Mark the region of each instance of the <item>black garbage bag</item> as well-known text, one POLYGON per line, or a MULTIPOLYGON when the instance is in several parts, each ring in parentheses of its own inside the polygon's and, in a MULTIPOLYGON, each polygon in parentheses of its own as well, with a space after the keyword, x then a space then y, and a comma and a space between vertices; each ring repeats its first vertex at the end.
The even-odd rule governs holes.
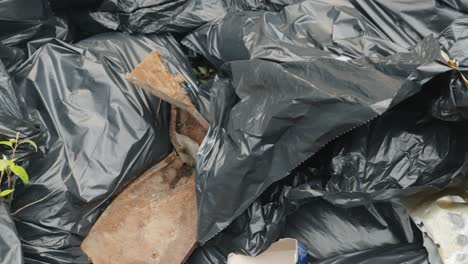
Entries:
POLYGON ((4 44, 0 43, 0 60, 3 64, 6 69, 7 72, 11 72, 17 68, 26 58, 26 54, 23 50, 18 48, 5 46, 4 44))
POLYGON ((133 33, 145 33, 174 32, 186 32, 196 28, 205 23, 213 20, 226 13, 223 0, 152 0, 148 1, 144 0, 132 1, 104 0, 97 12, 91 12, 91 17, 104 26, 111 29, 126 31, 133 33))
POLYGON ((0 229, 1 233, 0 246, 0 263, 5 264, 22 264, 24 263, 22 254, 21 243, 16 230, 15 225, 9 211, 8 207, 5 203, 1 202, 0 207, 0 229))
POLYGON ((85 8, 89 8, 89 9, 98 7, 99 5, 103 0, 49 0, 50 5, 51 7, 54 11, 58 11, 62 9, 68 9, 85 8))
POLYGON ((403 206, 397 204, 386 202, 346 208, 337 207, 325 201, 319 199, 311 202, 299 208, 297 212, 288 217, 282 236, 294 238, 303 243, 308 250, 309 256, 309 261, 314 262, 365 250, 389 247, 400 245, 416 243, 421 244, 422 237, 417 227, 413 224, 409 216, 403 206))
MULTIPOLYGON (((416 96, 424 98, 427 102, 413 98, 390 114, 377 119, 342 137, 334 146, 333 155, 330 166, 330 174, 326 182, 325 187, 315 193, 335 203, 355 204, 365 200, 386 200, 407 195, 429 186, 439 188, 443 188, 452 183, 460 183, 468 177, 468 152, 466 148, 468 141, 465 136, 468 131, 468 124, 464 122, 448 122, 433 118, 429 112, 431 99, 436 100, 440 95, 431 95, 428 91, 438 91, 433 87, 447 87, 450 82, 450 73, 436 78, 426 84, 425 90, 416 96)), ((311 187, 308 192, 314 192, 311 187)))
POLYGON ((424 247, 419 244, 402 244, 400 245, 396 245, 383 247, 374 249, 370 249, 357 252, 354 252, 315 262, 319 264, 346 264, 350 263, 369 264, 375 263, 390 264, 397 264, 401 263, 410 264, 428 264, 432 263, 427 258, 427 253, 424 247))
MULTIPOLYGON (((0 61, 0 105, 1 109, 0 114, 0 140, 7 140, 15 137, 16 133, 20 133, 20 137, 34 140, 39 145, 42 143, 44 135, 38 126, 37 120, 31 120, 23 113, 20 105, 17 99, 12 81, 4 66, 0 61)), ((20 264, 24 263, 20 240, 17 233, 16 228, 8 207, 4 202, 0 202, 0 228, 1 232, 0 247, 0 263, 5 264, 20 264)), ((20 160, 17 162, 24 162, 29 154, 18 151, 14 156, 20 160)), ((3 155, 10 155, 8 147, 0 146, 0 153, 3 155)), ((7 47, 1 46, 2 49, 7 47)))
POLYGON ((151 51, 160 50, 170 69, 182 73, 187 80, 191 80, 190 72, 186 71, 187 63, 176 42, 170 35, 150 36, 131 36, 120 32, 95 36, 72 45, 56 40, 42 46, 16 71, 14 79, 17 86, 17 94, 29 117, 40 120, 41 128, 47 131, 46 152, 43 158, 32 160, 27 169, 30 173, 30 183, 17 189, 12 206, 12 213, 22 242, 26 263, 89 263, 80 249, 80 244, 100 214, 116 193, 151 166, 163 159, 172 149, 168 133, 168 105, 148 93, 126 81, 124 77, 151 51))
POLYGON ((450 77, 450 81, 445 89, 443 89, 443 93, 438 99, 434 100, 432 107, 432 113, 434 117, 447 121, 460 121, 468 119, 468 83, 465 82, 461 76, 462 75, 468 78, 468 56, 466 56, 466 47, 468 47, 468 34, 466 34, 466 29, 468 26, 468 16, 464 16, 454 21, 454 23, 441 33, 438 39, 443 47, 444 50, 450 57, 458 62, 458 71, 453 71, 450 77))
POLYGON ((27 0, 5 0, 0 2, 0 28, 2 29, 0 33, 0 42, 8 46, 25 47, 28 41, 35 39, 47 37, 55 37, 55 21, 53 17, 47 0, 37 0, 33 1, 27 0))
POLYGON ((65 41, 70 43, 74 41, 75 37, 75 33, 70 22, 68 18, 64 16, 63 17, 57 16, 55 18, 54 16, 55 24, 55 38, 65 41))
POLYGON ((182 43, 191 49, 203 55, 213 64, 219 67, 224 62, 257 58, 283 62, 288 61, 305 60, 325 55, 323 51, 329 51, 328 56, 342 56, 350 58, 385 56, 399 52, 407 51, 431 33, 439 33, 443 30, 456 18, 466 14, 466 10, 461 6, 450 5, 452 1, 439 1, 423 0, 407 2, 395 1, 358 1, 339 0, 331 1, 319 0, 317 1, 304 1, 286 6, 281 12, 230 12, 222 18, 208 23, 186 37, 182 43))
MULTIPOLYGON (((353 61, 346 62, 329 58, 320 58, 308 61, 277 63, 263 60, 237 61, 226 64, 212 86, 211 115, 211 126, 197 156, 197 189, 199 212, 199 239, 204 243, 227 226, 238 216, 271 184, 289 175, 293 169, 297 167, 333 139, 380 115, 388 109, 418 92, 423 84, 429 77, 423 72, 415 71, 417 67, 433 65, 442 72, 451 71, 449 67, 433 60, 440 59, 440 47, 433 38, 429 38, 411 53, 392 56, 369 63, 353 61), (414 70, 416 75, 409 75, 414 70)), ((435 74, 432 68, 429 74, 435 74)))
MULTIPOLYGON (((404 208, 395 203, 381 202, 371 202, 370 195, 374 199, 393 200, 415 192, 422 188, 432 188, 443 187, 449 182, 456 182, 467 178, 466 147, 467 143, 463 136, 467 131, 467 125, 462 123, 449 123, 430 117, 430 98, 441 96, 438 90, 426 89, 422 92, 347 135, 333 141, 284 179, 275 183, 269 188, 240 216, 228 227, 195 252, 189 263, 223 263, 228 253, 235 252, 254 255, 268 248, 271 243, 282 237, 292 237, 298 239, 309 248, 309 258, 314 263, 370 263, 371 260, 380 263, 428 263, 428 255, 421 239, 421 233, 412 224, 404 208), (371 188, 360 190, 344 190, 325 195, 323 193, 332 183, 337 166, 345 173, 339 177, 342 188, 358 186, 366 187, 366 179, 372 179, 372 175, 383 175, 376 181, 388 193, 384 196, 373 196, 378 191, 371 188), (411 186, 405 186, 406 182, 400 182, 401 186, 390 186, 386 183, 395 183, 405 180, 415 179, 411 186), (365 175, 352 169, 353 165, 357 168, 368 168, 365 175), (379 172, 377 167, 388 166, 388 173, 379 172), (415 176, 422 164, 426 164, 426 170, 415 176), (343 144, 354 147, 343 154, 343 144), (407 168, 401 166, 408 158, 412 161, 407 168), (452 174, 442 175, 442 171, 458 171, 452 174), (318 196, 324 197, 330 201, 312 198, 318 196), (446 145, 446 141, 457 142, 457 146, 452 143, 446 145), (423 182, 431 177, 432 182, 423 182), (387 142, 385 146, 377 142, 387 142)), ((441 83, 430 83, 426 84, 436 87, 441 83)), ((430 263, 438 263, 431 259, 430 263)))
MULTIPOLYGON (((275 148, 284 137, 303 138, 299 147, 288 144, 291 149, 300 150, 311 140, 307 138, 323 126, 316 123, 331 111, 323 106, 316 106, 320 109, 303 134, 291 134, 290 130, 276 134, 277 130, 254 130, 267 120, 277 128, 289 121, 298 127, 302 121, 290 112, 286 112, 277 102, 282 102, 299 86, 277 74, 269 80, 263 77, 261 67, 249 70, 245 61, 229 63, 224 66, 213 87, 212 111, 222 118, 212 121, 212 125, 222 123, 226 124, 219 130, 209 131, 208 138, 204 143, 216 148, 214 152, 200 152, 199 166, 203 169, 211 162, 222 165, 209 172, 202 169, 198 192, 222 175, 227 175, 230 185, 209 188, 210 198, 199 200, 201 214, 205 205, 217 199, 212 193, 223 190, 223 200, 242 206, 243 197, 227 194, 240 182, 242 196, 251 189, 257 193, 262 193, 239 217, 229 218, 228 207, 212 209, 216 216, 208 215, 220 229, 206 228, 213 238, 206 245, 195 252, 191 260, 195 263, 205 260, 209 263, 221 263, 230 251, 253 255, 258 254, 279 238, 292 236, 304 241, 315 238, 306 233, 308 223, 317 222, 305 213, 312 210, 308 205, 310 201, 320 197, 346 211, 373 204, 377 201, 393 201, 426 189, 440 189, 452 184, 460 183, 468 178, 467 145, 466 135, 468 127, 462 118, 446 120, 440 117, 441 109, 436 107, 441 100, 448 98, 458 103, 458 111, 464 110, 463 103, 468 87, 461 76, 466 72, 466 57, 463 44, 467 36, 464 31, 468 17, 460 17, 438 37, 439 46, 431 36, 415 47, 411 53, 399 53, 383 58, 367 58, 346 62, 334 69, 343 69, 345 63, 368 63, 373 66, 363 66, 359 71, 374 67, 382 73, 401 77, 401 87, 388 104, 387 112, 341 135, 340 131, 330 130, 323 135, 333 137, 334 132, 339 134, 299 167, 287 165, 301 152, 290 153, 283 149, 276 154, 269 154, 270 148, 275 148), (264 192, 265 178, 259 179, 264 175, 271 177, 277 174, 281 161, 291 172, 284 173, 285 178, 278 181, 266 179, 272 185, 264 192), (291 91, 258 95, 264 90, 271 91, 277 79, 284 80, 291 91), (458 61, 458 69, 448 65, 446 59, 438 55, 442 49, 452 58, 458 61), (298 225, 295 232, 288 231, 292 215, 296 215, 298 225), (252 110, 247 102, 259 99, 260 110, 252 110), (239 68, 253 72, 260 81, 254 81, 239 68), (277 94, 281 95, 274 104, 268 101, 277 94), (274 118, 266 119, 264 113, 275 113, 274 118), (240 151, 236 157, 230 156, 237 147, 240 151), (235 63, 244 63, 244 67, 234 68, 235 63), (248 168, 240 175, 235 175, 242 168, 248 168), (259 166, 245 165, 252 161, 259 166), (222 139, 212 141, 212 136, 222 139), (202 156, 207 153, 219 155, 202 156), (263 155, 269 156, 263 161, 263 155)), ((439 263, 435 245, 431 247, 419 240, 398 242, 389 248, 381 247, 370 249, 362 248, 346 252, 341 250, 357 235, 342 238, 337 247, 330 250, 328 256, 310 255, 320 263, 369 263, 373 261, 384 263, 429 263, 439 263), (426 250, 434 251, 428 256, 426 250)), ((311 60, 320 61, 323 66, 318 70, 307 70, 310 76, 316 74, 330 76, 322 70, 327 68, 325 62, 331 58, 311 60)), ((330 238, 336 237, 320 224, 311 229, 310 234, 318 232, 330 238)), ((289 107, 295 107, 305 100, 295 97, 289 107)), ((312 249, 317 248, 316 253, 325 253, 325 249, 309 243, 312 249)), ((294 63, 288 62, 279 65, 289 71, 294 63)), ((340 73, 333 75, 333 83, 344 75, 340 73)), ((374 79, 374 90, 383 86, 374 79)), ((300 81, 306 82, 304 75, 295 74, 300 81)), ((335 90, 325 89, 331 94, 336 95, 335 90)), ((326 126, 334 120, 328 117, 326 126)), ((206 224, 205 219, 201 218, 200 225, 206 224)), ((348 221, 347 217, 342 216, 341 221, 348 221)), ((325 101, 327 106, 332 103, 325 101)))
MULTIPOLYGON (((384 202, 347 208, 335 206, 321 199, 315 199, 298 208, 297 212, 287 217, 285 223, 276 239, 281 237, 294 238, 301 242, 308 250, 309 263, 382 263, 389 264, 410 263, 419 264, 428 263, 428 256, 422 242, 421 233, 413 223, 403 207, 397 203, 384 202)), ((236 238, 236 228, 230 227, 194 252, 187 263, 194 264, 211 264, 226 263, 227 255, 233 252, 247 253, 236 247, 235 242, 230 244, 229 239, 239 240, 245 234, 252 232, 259 237, 263 226, 266 222, 262 211, 250 211, 252 221, 239 226, 240 236, 236 238)), ((244 243, 260 242, 254 239, 252 240, 243 240, 244 243)), ((250 246, 246 244, 243 248, 250 246)))
POLYGON ((453 20, 463 15, 468 14, 468 2, 461 0, 427 0, 405 1, 395 1, 377 0, 373 1, 361 0, 351 0, 354 6, 363 14, 391 40, 396 43, 405 47, 409 48, 416 44, 424 37, 432 33, 438 34, 453 22, 453 20))
MULTIPOLYGON (((45 138, 44 132, 39 125, 39 120, 33 118, 29 118, 23 111, 24 107, 20 103, 16 94, 16 88, 11 78, 3 64, 0 61, 0 105, 1 109, 0 114, 0 140, 7 140, 15 137, 18 132, 23 140, 25 138, 33 140, 39 146, 41 146, 45 138)), ((15 155, 20 161, 24 161, 27 154, 20 150, 15 155)), ((8 147, 1 146, 2 153, 5 154, 9 153, 8 147)))
POLYGON ((280 9, 288 3, 282 3, 269 0, 136 0, 104 0, 97 11, 91 11, 91 16, 98 22, 109 29, 125 31, 133 33, 156 33, 167 32, 186 33, 206 23, 221 17, 229 11, 240 10, 275 10, 280 9))
POLYGON ((280 12, 231 12, 222 18, 205 25, 186 37, 182 43, 196 52, 201 54, 213 64, 219 67, 225 62, 258 58, 280 62, 312 59, 321 56, 356 58, 363 56, 386 56, 394 53, 408 51, 405 48, 391 41, 375 26, 346 1, 304 1, 298 4, 287 6, 280 12))

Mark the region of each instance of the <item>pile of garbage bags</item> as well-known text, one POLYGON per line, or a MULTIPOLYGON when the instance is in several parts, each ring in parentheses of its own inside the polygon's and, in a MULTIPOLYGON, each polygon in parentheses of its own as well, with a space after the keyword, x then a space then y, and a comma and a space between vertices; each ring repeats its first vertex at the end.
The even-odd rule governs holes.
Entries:
POLYGON ((468 175, 468 3, 456 0, 376 1, 356 0, 136 0, 45 1, 7 0, 0 3, 0 140, 13 137, 16 133, 37 143, 38 153, 18 153, 18 158, 30 174, 30 184, 18 184, 11 207, 2 204, 0 220, 0 263, 90 263, 79 246, 99 216, 120 190, 171 152, 168 104, 125 80, 125 75, 153 50, 159 50, 172 72, 183 74, 184 88, 195 106, 210 122, 209 132, 199 150, 196 163, 196 185, 198 212, 198 239, 200 244, 187 263, 225 263, 229 252, 258 255, 281 237, 296 238, 308 248, 309 263, 441 263, 436 247, 412 220, 401 202, 404 198, 422 191, 437 190, 467 181, 468 175), (197 68, 201 61, 216 73, 206 82, 200 80, 197 68))

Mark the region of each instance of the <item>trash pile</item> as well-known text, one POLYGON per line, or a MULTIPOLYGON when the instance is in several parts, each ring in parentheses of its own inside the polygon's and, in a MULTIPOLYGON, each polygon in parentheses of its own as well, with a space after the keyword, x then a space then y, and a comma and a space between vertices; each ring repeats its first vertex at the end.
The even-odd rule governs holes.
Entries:
MULTIPOLYGON (((227 263, 229 254, 258 256, 280 239, 296 239, 307 251, 308 263, 323 264, 366 263, 468 263, 468 2, 457 0, 99 0, 0 0, 0 142, 18 136, 36 143, 38 152, 17 151, 15 160, 29 172, 29 183, 17 182, 11 204, 0 203, 0 264, 38 263, 227 263)), ((0 155, 12 154, 7 145, 0 145, 0 155)))

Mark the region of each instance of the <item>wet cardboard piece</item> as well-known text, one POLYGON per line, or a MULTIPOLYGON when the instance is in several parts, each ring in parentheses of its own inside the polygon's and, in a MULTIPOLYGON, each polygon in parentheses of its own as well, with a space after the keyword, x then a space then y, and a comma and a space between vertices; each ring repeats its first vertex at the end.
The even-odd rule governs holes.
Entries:
POLYGON ((81 246, 83 250, 94 264, 105 263, 182 263, 196 243, 196 222, 197 218, 194 176, 191 168, 186 166, 177 156, 175 152, 141 176, 124 190, 110 205, 103 213, 81 246))
POLYGON ((153 51, 146 57, 140 63, 131 73, 127 74, 126 79, 138 86, 150 92, 156 96, 169 103, 189 112, 204 128, 208 128, 208 122, 203 117, 195 108, 181 85, 184 81, 182 74, 171 74, 168 70, 159 51, 153 51))
POLYGON ((169 74, 162 61, 158 52, 153 52, 131 74, 134 82, 146 85, 145 81, 150 80, 152 92, 164 98, 172 104, 170 124, 170 137, 175 151, 141 176, 127 187, 117 196, 100 217, 82 244, 82 248, 92 262, 96 264, 118 263, 123 264, 143 264, 147 263, 156 264, 175 264, 184 263, 197 244, 196 237, 197 215, 194 168, 195 155, 207 131, 207 124, 206 120, 200 125, 200 116, 195 117, 197 113, 180 86, 181 80, 176 76, 169 74), (173 105, 182 106, 182 109, 173 105))

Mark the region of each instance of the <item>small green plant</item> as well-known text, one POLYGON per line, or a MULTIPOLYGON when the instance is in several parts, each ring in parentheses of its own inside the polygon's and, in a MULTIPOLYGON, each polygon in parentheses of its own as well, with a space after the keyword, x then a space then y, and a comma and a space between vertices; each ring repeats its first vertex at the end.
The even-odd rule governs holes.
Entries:
POLYGON ((29 178, 28 174, 24 168, 16 163, 16 154, 19 147, 23 145, 32 146, 37 152, 37 145, 33 141, 29 140, 19 140, 19 133, 17 133, 15 138, 10 139, 7 141, 0 141, 0 145, 4 145, 9 147, 12 151, 10 157, 3 154, 0 160, 0 199, 10 204, 12 200, 17 178, 19 179, 25 184, 29 182, 29 178), (6 186, 5 190, 3 188, 6 186), (13 177, 16 175, 17 177, 13 177))

